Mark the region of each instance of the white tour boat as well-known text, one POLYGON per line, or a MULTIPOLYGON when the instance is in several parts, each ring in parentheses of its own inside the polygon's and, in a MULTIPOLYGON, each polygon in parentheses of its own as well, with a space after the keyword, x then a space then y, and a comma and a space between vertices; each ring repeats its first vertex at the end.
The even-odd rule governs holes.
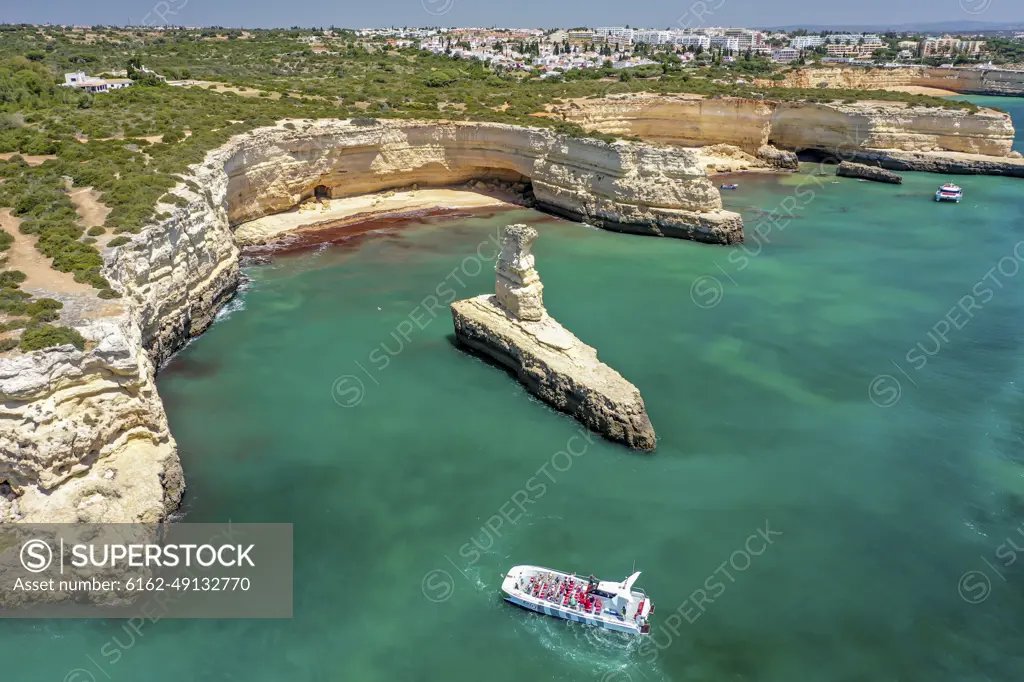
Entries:
POLYGON ((506 600, 527 609, 550 616, 635 635, 648 634, 651 628, 646 619, 655 609, 644 591, 632 588, 641 573, 637 571, 621 582, 600 581, 592 576, 588 578, 537 566, 522 565, 511 568, 501 584, 506 600))
POLYGON ((961 201, 963 194, 962 188, 952 183, 947 183, 939 188, 936 192, 935 197, 935 201, 939 202, 944 201, 952 201, 958 203, 961 201))

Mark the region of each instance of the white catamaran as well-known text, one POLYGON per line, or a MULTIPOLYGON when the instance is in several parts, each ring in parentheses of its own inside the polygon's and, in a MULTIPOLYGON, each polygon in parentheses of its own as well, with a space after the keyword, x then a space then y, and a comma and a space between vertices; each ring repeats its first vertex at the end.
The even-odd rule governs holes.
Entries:
POLYGON ((537 566, 521 565, 512 568, 504 577, 502 588, 506 600, 527 609, 550 616, 636 635, 649 633, 648 616, 654 612, 654 605, 642 590, 632 588, 641 573, 637 571, 621 582, 600 581, 593 577, 583 577, 537 566))

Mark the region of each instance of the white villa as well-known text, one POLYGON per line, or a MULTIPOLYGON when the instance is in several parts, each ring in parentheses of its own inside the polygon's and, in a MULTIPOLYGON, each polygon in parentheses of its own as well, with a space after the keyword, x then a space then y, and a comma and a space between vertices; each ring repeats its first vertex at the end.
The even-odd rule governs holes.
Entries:
POLYGON ((86 75, 83 71, 68 73, 64 74, 65 82, 61 85, 64 87, 71 87, 93 93, 104 93, 109 91, 123 88, 132 85, 133 81, 127 78, 119 78, 105 79, 86 75))

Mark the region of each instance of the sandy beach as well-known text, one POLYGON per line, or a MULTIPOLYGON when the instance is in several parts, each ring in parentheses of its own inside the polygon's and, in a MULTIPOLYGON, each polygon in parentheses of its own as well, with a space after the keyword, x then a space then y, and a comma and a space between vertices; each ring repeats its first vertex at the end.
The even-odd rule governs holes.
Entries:
POLYGON ((956 92, 944 89, 924 86, 905 85, 903 86, 891 86, 880 88, 889 91, 902 92, 910 94, 938 96, 950 96, 960 94, 956 92))
POLYGON ((310 231, 329 228, 335 228, 388 216, 431 209, 455 209, 509 206, 511 197, 505 198, 462 187, 456 188, 436 188, 409 190, 397 190, 328 200, 308 201, 289 211, 266 216, 239 225, 234 234, 238 243, 244 245, 268 241, 287 233, 310 231))

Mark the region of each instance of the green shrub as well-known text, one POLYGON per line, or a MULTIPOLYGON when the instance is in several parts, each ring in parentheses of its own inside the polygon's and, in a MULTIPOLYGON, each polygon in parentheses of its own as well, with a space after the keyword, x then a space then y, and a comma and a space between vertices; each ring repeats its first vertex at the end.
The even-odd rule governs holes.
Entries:
POLYGON ((84 350, 85 340, 77 330, 69 327, 61 327, 50 325, 44 325, 39 327, 26 329, 22 334, 19 343, 20 348, 25 352, 68 344, 72 344, 79 350, 84 350))
POLYGON ((131 241, 129 237, 125 236, 117 236, 110 240, 107 244, 108 247, 117 247, 128 243, 131 241))
POLYGON ((15 287, 19 284, 25 281, 26 277, 25 273, 17 270, 8 270, 6 271, 0 272, 0 288, 6 289, 10 287, 15 287))
POLYGON ((93 237, 101 235, 105 233, 105 228, 101 226, 95 226, 88 229, 87 234, 93 237))
POLYGON ((4 339, 0 339, 0 352, 5 352, 11 350, 15 348, 19 345, 19 340, 11 338, 6 338, 4 339))
POLYGON ((123 297, 119 292, 109 288, 105 289, 101 289, 98 293, 99 298, 104 299, 114 299, 123 297))
POLYGON ((424 81, 424 84, 428 87, 444 87, 453 83, 458 80, 457 76, 449 72, 443 70, 439 70, 429 74, 424 81))
POLYGON ((160 198, 160 202, 167 203, 177 206, 183 207, 188 205, 188 200, 178 195, 171 193, 167 193, 160 198))
POLYGON ((30 315, 35 315, 42 311, 53 311, 62 309, 65 305, 61 302, 51 298, 40 298, 26 305, 26 313, 30 315))
POLYGON ((32 316, 30 326, 35 326, 41 324, 58 320, 60 316, 58 312, 51 310, 44 310, 32 316))
POLYGON ((13 236, 9 233, 3 230, 0 230, 0 253, 9 249, 14 240, 13 236))
POLYGON ((25 318, 15 318, 7 322, 0 326, 3 331, 9 331, 27 328, 32 320, 25 318))

